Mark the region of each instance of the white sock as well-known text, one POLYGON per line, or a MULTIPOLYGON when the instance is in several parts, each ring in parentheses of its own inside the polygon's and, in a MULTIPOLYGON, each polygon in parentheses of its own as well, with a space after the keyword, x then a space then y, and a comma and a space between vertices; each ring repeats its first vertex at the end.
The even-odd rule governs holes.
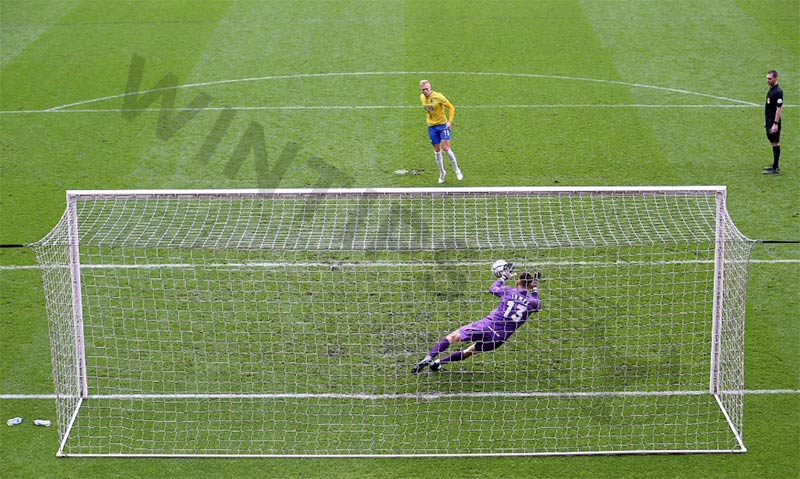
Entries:
POLYGON ((443 162, 443 158, 441 152, 435 152, 435 158, 440 174, 440 176, 444 175, 445 173, 443 162))
POLYGON ((448 150, 446 150, 446 152, 449 157, 454 170, 458 171, 459 167, 457 162, 456 157, 452 149, 448 150))

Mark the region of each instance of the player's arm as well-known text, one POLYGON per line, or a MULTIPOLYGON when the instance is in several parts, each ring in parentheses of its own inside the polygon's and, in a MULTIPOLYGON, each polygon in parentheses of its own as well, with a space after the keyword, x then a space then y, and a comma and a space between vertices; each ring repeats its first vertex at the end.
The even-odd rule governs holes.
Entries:
POLYGON ((537 293, 535 301, 531 303, 532 308, 532 312, 539 312, 541 309, 541 303, 537 293))
POLYGON ((501 297, 504 291, 511 289, 509 286, 505 286, 506 279, 503 277, 501 277, 492 284, 489 289, 489 292, 496 296, 501 297))
POLYGON ((782 95, 778 95, 776 99, 776 106, 774 122, 770 130, 772 132, 776 132, 778 128, 778 123, 780 122, 782 115, 782 109, 783 99, 782 95))
POLYGON ((498 279, 493 283, 489 290, 493 294, 497 296, 502 296, 503 292, 512 288, 504 286, 505 281, 513 277, 515 268, 513 263, 510 263, 503 260, 497 260, 492 265, 492 270, 494 274, 498 279))
POLYGON ((504 292, 514 289, 509 286, 505 286, 505 282, 512 277, 510 271, 503 273, 490 287, 489 292, 499 297, 502 297, 504 292))
POLYGON ((443 106, 448 109, 448 117, 449 119, 447 123, 447 128, 452 128, 452 125, 454 121, 455 112, 455 108, 452 103, 445 99, 443 106))
POLYGON ((541 273, 537 270, 533 275, 534 282, 533 287, 530 293, 535 299, 530 305, 532 308, 532 312, 536 312, 540 311, 541 307, 541 303, 538 292, 538 286, 541 279, 541 273))

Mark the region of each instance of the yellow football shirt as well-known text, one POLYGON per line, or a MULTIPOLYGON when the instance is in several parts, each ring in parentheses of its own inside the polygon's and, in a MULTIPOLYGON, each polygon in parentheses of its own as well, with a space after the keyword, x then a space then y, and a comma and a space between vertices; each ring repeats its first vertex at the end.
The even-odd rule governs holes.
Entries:
POLYGON ((445 96, 440 93, 433 91, 429 97, 425 97, 424 93, 419 95, 424 109, 426 113, 426 121, 429 126, 444 124, 448 121, 445 116, 444 110, 446 107, 449 111, 449 121, 452 125, 455 113, 455 107, 447 100, 445 96))

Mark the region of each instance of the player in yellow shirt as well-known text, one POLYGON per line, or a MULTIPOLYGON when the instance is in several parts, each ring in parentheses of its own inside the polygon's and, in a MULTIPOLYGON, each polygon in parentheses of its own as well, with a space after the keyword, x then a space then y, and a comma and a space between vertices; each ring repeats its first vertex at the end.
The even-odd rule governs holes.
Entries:
POLYGON ((458 165, 455 155, 450 146, 451 130, 455 113, 455 108, 442 93, 432 91, 429 80, 420 80, 420 98, 426 115, 429 137, 434 149, 435 158, 439 171, 438 183, 444 183, 446 173, 443 162, 442 147, 450 159, 458 180, 463 180, 463 175, 458 165), (445 108, 449 111, 449 120, 445 116, 445 108))

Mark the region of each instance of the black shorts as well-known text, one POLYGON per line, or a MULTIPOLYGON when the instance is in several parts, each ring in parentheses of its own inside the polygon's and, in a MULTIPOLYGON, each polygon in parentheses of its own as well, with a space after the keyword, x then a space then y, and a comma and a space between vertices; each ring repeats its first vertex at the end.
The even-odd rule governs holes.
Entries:
POLYGON ((769 142, 774 143, 778 143, 780 140, 781 125, 779 123, 778 128, 778 130, 774 134, 770 132, 771 126, 767 127, 766 128, 766 135, 769 142))

